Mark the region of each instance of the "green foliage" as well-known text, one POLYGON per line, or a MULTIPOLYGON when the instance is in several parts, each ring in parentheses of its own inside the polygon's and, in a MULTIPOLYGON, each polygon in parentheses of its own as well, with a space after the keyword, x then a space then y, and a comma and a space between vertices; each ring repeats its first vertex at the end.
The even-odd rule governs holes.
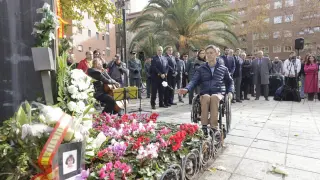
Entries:
POLYGON ((61 56, 64 54, 62 53, 67 53, 68 50, 72 48, 72 39, 70 38, 64 37, 60 39, 59 40, 59 55, 61 56))
POLYGON ((61 5, 63 16, 62 18, 67 20, 68 19, 76 20, 81 21, 84 17, 82 13, 79 12, 86 12, 93 18, 96 25, 99 30, 102 30, 106 28, 105 24, 113 23, 116 24, 122 23, 121 22, 120 14, 117 13, 115 5, 109 0, 61 0, 61 5))
POLYGON ((68 95, 67 89, 65 86, 65 84, 67 84, 70 78, 70 73, 69 75, 70 68, 67 64, 67 59, 68 55, 65 53, 61 54, 63 55, 57 57, 58 63, 57 77, 58 93, 57 102, 58 102, 57 106, 59 106, 63 111, 67 112, 68 110, 67 104, 70 100, 70 98, 68 95))
POLYGON ((19 108, 19 109, 13 118, 6 120, 0 128, 0 159, 1 157, 0 166, 0 175, 1 179, 30 179, 32 174, 33 175, 40 172, 40 168, 36 165, 36 161, 40 153, 41 149, 44 145, 48 137, 44 136, 40 138, 29 138, 22 140, 21 137, 21 128, 23 124, 29 123, 37 121, 37 112, 32 110, 31 106, 28 102, 24 102, 19 108))
POLYGON ((141 16, 139 17, 130 25, 129 30, 137 33, 133 40, 133 44, 142 42, 149 37, 148 34, 155 37, 156 39, 161 40, 161 43, 174 45, 181 52, 187 52, 191 49, 196 48, 201 48, 209 44, 214 44, 220 46, 234 45, 238 43, 237 37, 230 29, 230 25, 234 22, 235 18, 230 12, 226 12, 221 10, 225 5, 219 0, 207 0, 203 1, 197 0, 151 0, 148 5, 144 10, 141 16))

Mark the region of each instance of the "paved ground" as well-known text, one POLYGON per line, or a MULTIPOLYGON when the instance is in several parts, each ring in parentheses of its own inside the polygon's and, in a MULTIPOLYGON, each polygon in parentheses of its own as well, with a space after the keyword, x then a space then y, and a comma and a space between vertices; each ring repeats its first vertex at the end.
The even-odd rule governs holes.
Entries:
MULTIPOLYGON (((218 170, 214 172, 209 171, 205 171, 199 179, 204 180, 214 179, 223 180, 254 180, 258 179, 269 180, 320 180, 320 174, 320 102, 303 102, 299 103, 291 102, 277 102, 272 100, 267 102, 262 99, 258 101, 252 100, 241 103, 237 103, 232 106, 232 129, 225 141, 226 147, 222 153, 209 167, 214 167, 223 166, 225 170, 218 170), (272 164, 277 164, 286 169, 288 176, 269 173, 272 164)), ((177 123, 190 122, 190 116, 191 106, 185 103, 166 109, 156 109, 160 114, 160 121, 172 122, 177 123)), ((143 100, 143 110, 150 110, 149 100, 143 100)), ((130 106, 130 109, 134 108, 134 100, 130 106)))

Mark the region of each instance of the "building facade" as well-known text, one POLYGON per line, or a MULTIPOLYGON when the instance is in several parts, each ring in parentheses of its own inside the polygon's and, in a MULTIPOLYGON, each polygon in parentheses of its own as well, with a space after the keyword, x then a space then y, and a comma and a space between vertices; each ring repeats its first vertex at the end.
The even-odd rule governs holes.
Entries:
POLYGON ((76 63, 85 58, 85 53, 88 51, 93 51, 98 49, 102 53, 102 57, 108 61, 112 60, 116 53, 115 24, 106 24, 106 32, 100 32, 97 28, 94 22, 94 19, 87 14, 89 13, 83 13, 84 18, 81 22, 73 20, 69 22, 69 27, 67 28, 65 33, 67 37, 71 37, 73 40, 72 45, 73 43, 73 48, 71 53, 74 54, 75 59, 76 63))
POLYGON ((294 40, 301 37, 305 39, 304 49, 300 51, 300 55, 303 56, 308 52, 312 53, 319 56, 320 54, 320 4, 318 0, 263 0, 259 1, 249 0, 228 0, 227 3, 228 4, 227 8, 235 12, 238 17, 237 23, 232 26, 233 31, 239 36, 239 39, 241 48, 246 50, 248 54, 254 54, 260 50, 264 51, 266 55, 270 56, 271 58, 278 57, 285 60, 290 52, 295 50, 294 40))

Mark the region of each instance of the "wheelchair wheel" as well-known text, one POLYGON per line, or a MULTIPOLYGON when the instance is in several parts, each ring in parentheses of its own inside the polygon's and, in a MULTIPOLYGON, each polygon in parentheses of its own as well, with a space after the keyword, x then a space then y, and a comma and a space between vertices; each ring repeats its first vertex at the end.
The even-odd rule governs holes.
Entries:
POLYGON ((231 112, 231 102, 228 96, 227 97, 225 103, 225 110, 226 116, 225 114, 226 118, 226 132, 229 133, 231 126, 232 113, 231 112))
POLYGON ((200 104, 198 98, 200 97, 195 96, 197 97, 194 97, 192 101, 191 116, 191 122, 195 123, 199 123, 200 119, 199 114, 200 116, 201 111, 200 113, 201 109, 200 104))

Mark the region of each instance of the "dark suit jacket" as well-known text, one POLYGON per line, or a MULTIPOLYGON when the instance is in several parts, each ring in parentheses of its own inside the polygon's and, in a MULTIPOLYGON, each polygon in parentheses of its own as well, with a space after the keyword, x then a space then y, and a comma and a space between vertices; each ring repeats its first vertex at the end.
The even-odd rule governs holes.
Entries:
POLYGON ((168 76, 171 76, 177 72, 177 66, 176 61, 174 56, 172 56, 172 58, 168 55, 165 56, 168 62, 168 68, 169 66, 168 72, 168 76))
POLYGON ((151 77, 160 77, 161 74, 166 74, 167 76, 169 68, 167 59, 163 56, 162 55, 160 60, 160 57, 157 55, 152 57, 151 66, 151 77))
POLYGON ((235 70, 235 58, 234 60, 233 56, 228 56, 224 55, 220 57, 223 59, 224 63, 224 64, 228 69, 230 74, 233 75, 235 70))

